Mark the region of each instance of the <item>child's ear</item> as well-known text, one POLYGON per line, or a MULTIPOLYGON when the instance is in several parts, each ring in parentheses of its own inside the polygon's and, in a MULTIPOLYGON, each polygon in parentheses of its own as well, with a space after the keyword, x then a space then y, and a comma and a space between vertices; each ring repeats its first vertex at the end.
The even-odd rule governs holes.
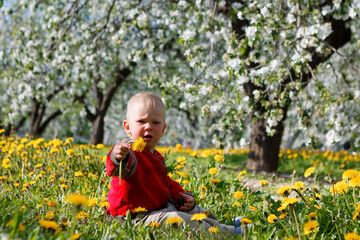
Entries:
POLYGON ((127 120, 124 120, 123 123, 123 125, 127 135, 131 136, 131 133, 129 124, 127 120))
POLYGON ((164 124, 162 131, 162 137, 164 134, 165 130, 167 126, 167 124, 164 124))

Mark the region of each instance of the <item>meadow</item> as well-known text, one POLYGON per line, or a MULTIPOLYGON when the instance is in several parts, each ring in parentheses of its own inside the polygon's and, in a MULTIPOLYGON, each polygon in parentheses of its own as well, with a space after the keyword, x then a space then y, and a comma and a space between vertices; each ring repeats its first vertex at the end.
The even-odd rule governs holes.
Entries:
MULTIPOLYGON (((192 190, 198 204, 214 213, 221 223, 232 225, 235 216, 244 216, 242 223, 248 234, 232 238, 239 239, 360 239, 359 219, 360 207, 360 172, 357 171, 360 158, 359 153, 308 150, 304 149, 281 151, 279 173, 267 174, 258 174, 248 173, 245 168, 248 149, 206 149, 196 150, 184 148, 179 144, 174 147, 161 147, 157 149, 165 156, 169 176, 183 185, 186 190, 192 190)), ((123 224, 107 221, 105 213, 110 180, 105 171, 105 158, 111 146, 74 144, 72 137, 65 140, 22 137, 6 137, 2 135, 0 139, 0 239, 225 239, 224 235, 215 228, 205 231, 190 232, 188 228, 178 228, 173 223, 144 225, 135 227, 130 218, 123 224)))

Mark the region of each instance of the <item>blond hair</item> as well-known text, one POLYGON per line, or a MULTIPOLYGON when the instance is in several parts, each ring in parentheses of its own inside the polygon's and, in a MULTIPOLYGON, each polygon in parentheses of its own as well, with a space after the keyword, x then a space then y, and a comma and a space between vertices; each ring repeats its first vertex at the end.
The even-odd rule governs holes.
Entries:
POLYGON ((132 104, 136 102, 137 103, 141 103, 144 107, 145 108, 154 108, 158 107, 161 109, 163 109, 164 115, 164 119, 165 117, 165 107, 163 102, 160 97, 150 92, 139 92, 130 98, 129 102, 128 100, 127 109, 126 118, 129 119, 130 109, 132 104))

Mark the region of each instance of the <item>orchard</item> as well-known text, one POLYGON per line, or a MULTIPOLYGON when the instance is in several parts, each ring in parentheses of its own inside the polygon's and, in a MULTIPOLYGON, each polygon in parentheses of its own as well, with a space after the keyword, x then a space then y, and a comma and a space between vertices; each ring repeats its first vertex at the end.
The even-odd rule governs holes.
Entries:
MULTIPOLYGON (((360 239, 357 224, 358 204, 357 165, 360 142, 360 83, 359 79, 360 15, 360 0, 300 0, 195 0, 164 1, 92 0, 17 1, 0 0, 0 76, 1 182, 1 216, 0 227, 6 239, 29 236, 44 238, 66 238, 70 237, 95 238, 191 238, 193 233, 187 231, 179 232, 146 226, 138 231, 128 222, 126 226, 104 223, 103 215, 106 187, 109 180, 105 178, 103 158, 107 152, 98 146, 110 146, 127 137, 122 128, 127 102, 132 95, 141 91, 151 91, 161 96, 166 106, 167 130, 159 145, 174 153, 167 156, 168 168, 175 168, 176 158, 183 154, 189 164, 182 166, 187 178, 176 176, 176 169, 169 171, 175 179, 186 180, 198 197, 211 195, 203 199, 204 206, 214 208, 223 223, 229 223, 236 214, 242 214, 252 221, 248 237, 255 239, 279 238, 318 239, 360 239), (248 179, 277 176, 273 188, 266 184, 253 187, 239 179, 236 172, 246 171, 248 179), (288 187, 285 195, 276 193, 282 174, 294 177, 282 179, 288 187), (87 202, 71 208, 72 201, 64 198, 73 194, 87 202), (180 144, 190 152, 180 153, 175 144, 180 144), (81 211, 90 216, 74 220, 81 211), (244 193, 242 198, 234 199, 236 191, 244 193), (222 156, 223 162, 213 161, 216 155, 222 156), (303 176, 307 169, 314 170, 308 177, 303 176), (209 174, 209 168, 216 168, 216 175, 209 174), (69 219, 68 226, 61 225, 64 218, 69 219), (52 210, 54 218, 44 218, 52 210), (199 170, 186 173, 185 169, 195 168, 199 170), (75 176, 77 172, 87 172, 82 176, 75 176), (49 206, 50 199, 57 205, 49 206), (74 149, 73 156, 66 152, 74 149)), ((213 236, 221 239, 214 229, 213 236)))

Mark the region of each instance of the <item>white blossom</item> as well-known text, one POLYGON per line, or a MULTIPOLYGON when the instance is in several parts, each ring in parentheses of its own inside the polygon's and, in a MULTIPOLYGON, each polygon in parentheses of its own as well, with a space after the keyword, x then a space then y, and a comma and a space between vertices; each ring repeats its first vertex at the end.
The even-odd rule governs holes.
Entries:
POLYGON ((187 40, 189 40, 195 37, 195 32, 190 30, 186 30, 182 33, 181 38, 186 41, 187 40))

